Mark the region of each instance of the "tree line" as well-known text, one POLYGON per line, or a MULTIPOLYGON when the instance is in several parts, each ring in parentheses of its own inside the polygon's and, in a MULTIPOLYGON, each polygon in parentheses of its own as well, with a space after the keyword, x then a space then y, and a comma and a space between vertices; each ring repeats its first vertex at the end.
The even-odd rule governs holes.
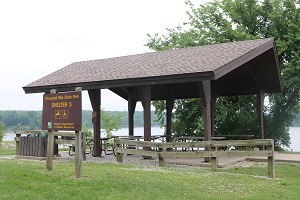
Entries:
MULTIPOLYGON (((16 111, 12 110, 10 111, 0 111, 0 122, 3 122, 6 130, 41 130, 42 111, 16 111)), ((128 116, 127 111, 104 111, 106 116, 110 116, 114 115, 117 116, 122 115, 121 119, 121 123, 120 127, 128 127, 128 116)), ((82 110, 82 125, 88 128, 92 128, 92 111, 88 110, 82 110)), ((136 111, 134 115, 134 123, 135 127, 143 127, 143 111, 136 111)), ((151 112, 151 120, 152 118, 151 126, 160 126, 160 122, 156 122, 157 118, 153 112, 151 112)))

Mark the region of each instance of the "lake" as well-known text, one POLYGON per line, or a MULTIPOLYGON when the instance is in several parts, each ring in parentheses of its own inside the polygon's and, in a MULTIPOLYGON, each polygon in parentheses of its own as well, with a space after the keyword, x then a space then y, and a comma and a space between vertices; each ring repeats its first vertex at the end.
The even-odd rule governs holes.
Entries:
MULTIPOLYGON (((290 150, 293 151, 300 152, 300 127, 291 127, 289 132, 290 134, 291 139, 291 143, 290 150)), ((163 135, 164 133, 164 129, 162 129, 159 127, 152 127, 151 130, 152 135, 163 135)), ((123 128, 119 130, 114 132, 113 131, 113 135, 121 136, 125 136, 128 135, 128 128, 123 128)), ((4 138, 4 141, 13 141, 15 136, 13 132, 8 132, 4 138)), ((134 134, 137 136, 143 136, 143 127, 138 127, 134 128, 134 134)), ((102 135, 101 133, 101 137, 104 137, 103 133, 102 135)))
MULTIPOLYGON (((120 136, 127 136, 128 134, 128 128, 121 128, 121 129, 117 131, 113 131, 113 135, 120 136)), ((159 127, 151 127, 151 134, 154 135, 163 135, 164 133, 164 129, 162 129, 159 127)), ((13 141, 15 136, 16 135, 12 132, 14 131, 8 131, 6 134, 5 138, 4 136, 4 141, 13 141)), ((138 127, 134 128, 134 135, 139 136, 143 136, 143 127, 138 127)), ((101 137, 105 137, 106 136, 102 133, 101 132, 101 137)))
POLYGON ((295 151, 300 152, 300 127, 291 127, 289 131, 291 140, 291 146, 290 144, 291 151, 295 151))

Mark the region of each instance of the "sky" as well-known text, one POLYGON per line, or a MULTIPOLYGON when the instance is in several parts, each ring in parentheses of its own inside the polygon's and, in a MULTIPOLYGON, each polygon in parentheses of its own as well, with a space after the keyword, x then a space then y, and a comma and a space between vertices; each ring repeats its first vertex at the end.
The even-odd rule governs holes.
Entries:
MULTIPOLYGON (((165 28, 173 28, 189 20, 186 13, 188 9, 183 0, 111 0, 107 1, 95 0, 43 0, 11 0, 7 1, 0 1, 0 92, 0 110, 42 110, 43 94, 25 94, 22 88, 32 82, 74 62, 123 56, 151 52, 148 48, 143 45, 147 43, 148 38, 147 34, 166 33, 165 28)), ((107 110, 127 111, 127 101, 107 90, 101 90, 101 107, 107 110)), ((92 110, 88 96, 87 91, 83 91, 83 110, 92 110)), ((196 5, 203 4, 208 0, 191 0, 196 5)), ((142 110, 142 106, 138 102, 136 110, 142 110)))

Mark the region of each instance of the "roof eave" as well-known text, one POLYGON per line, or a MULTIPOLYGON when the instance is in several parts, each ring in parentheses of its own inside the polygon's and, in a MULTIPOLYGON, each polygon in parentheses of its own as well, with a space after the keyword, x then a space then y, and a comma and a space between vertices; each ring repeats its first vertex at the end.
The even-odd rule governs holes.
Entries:
POLYGON ((178 83, 195 82, 205 80, 214 80, 215 76, 213 72, 210 71, 206 72, 187 74, 171 75, 155 77, 135 78, 131 79, 113 80, 99 81, 64 84, 47 85, 41 86, 24 86, 23 89, 26 94, 33 93, 49 93, 52 89, 56 89, 57 92, 61 92, 74 91, 76 87, 82 87, 82 90, 97 89, 105 89, 121 87, 130 87, 146 85, 170 84, 178 83))

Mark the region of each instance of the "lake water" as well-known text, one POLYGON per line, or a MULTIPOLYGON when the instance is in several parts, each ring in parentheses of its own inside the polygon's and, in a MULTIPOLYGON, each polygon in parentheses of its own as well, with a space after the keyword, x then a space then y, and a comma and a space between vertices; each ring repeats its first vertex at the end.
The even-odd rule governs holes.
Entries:
MULTIPOLYGON (((300 127, 291 127, 289 132, 290 134, 291 139, 291 143, 290 150, 300 152, 300 127)), ((165 130, 158 127, 152 127, 151 130, 151 134, 154 135, 163 135, 165 130)), ((114 132, 113 131, 113 135, 121 136, 125 136, 128 135, 128 128, 123 128, 119 130, 114 132)), ((4 141, 13 141, 15 136, 13 132, 7 132, 5 138, 4 136, 4 141)), ((139 136, 143 136, 143 127, 136 127, 138 128, 134 128, 134 135, 139 136)), ((103 133, 102 136, 100 137, 104 137, 103 133)))
POLYGON ((290 147, 292 151, 295 151, 300 152, 300 127, 291 127, 289 131, 291 140, 291 144, 290 147))
MULTIPOLYGON (((121 129, 117 131, 113 131, 113 135, 120 136, 127 136, 128 134, 128 128, 121 128, 121 129)), ((164 129, 162 129, 159 127, 151 127, 151 134, 154 135, 163 135, 164 133, 164 129)), ((12 132, 14 131, 8 131, 6 134, 5 138, 4 136, 4 141, 13 141, 15 136, 16 135, 12 132)), ((139 136, 143 136, 143 132, 144 128, 142 127, 138 127, 134 128, 134 135, 139 136)), ((106 136, 102 133, 101 132, 101 137, 105 137, 106 136)))

